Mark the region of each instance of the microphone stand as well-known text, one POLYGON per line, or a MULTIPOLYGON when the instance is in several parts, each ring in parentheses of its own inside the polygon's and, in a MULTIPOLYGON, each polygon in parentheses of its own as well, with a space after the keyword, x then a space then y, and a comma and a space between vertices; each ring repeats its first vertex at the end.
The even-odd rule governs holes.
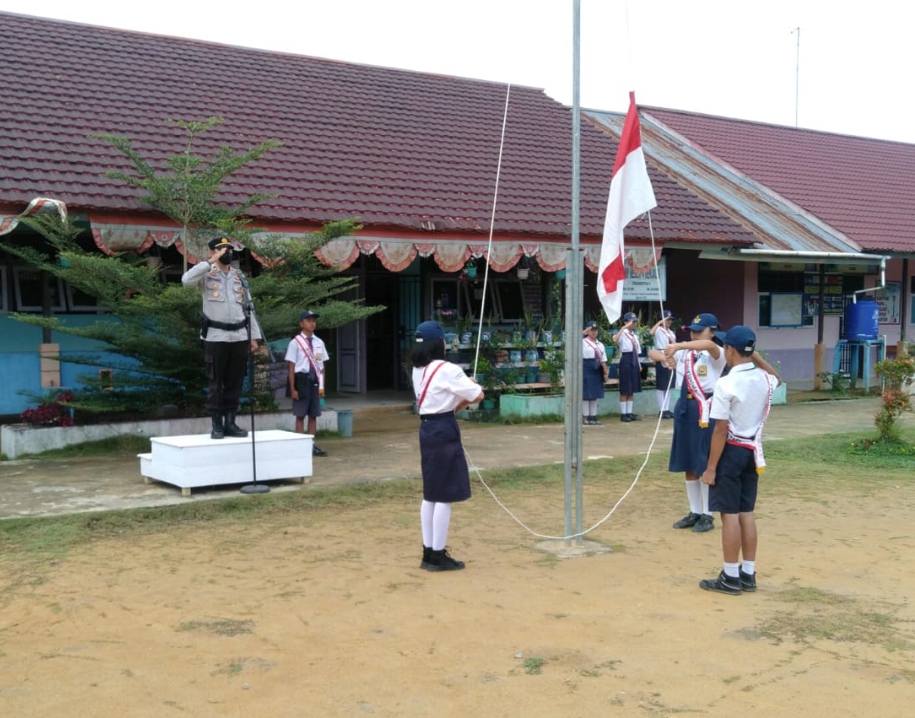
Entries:
POLYGON ((243 486, 239 491, 244 494, 261 494, 270 492, 269 486, 257 483, 255 429, 255 396, 254 387, 255 383, 254 364, 254 355, 251 348, 252 334, 251 324, 252 316, 252 305, 249 293, 248 300, 244 306, 247 329, 247 344, 249 387, 249 397, 251 424, 251 439, 253 483, 243 486))

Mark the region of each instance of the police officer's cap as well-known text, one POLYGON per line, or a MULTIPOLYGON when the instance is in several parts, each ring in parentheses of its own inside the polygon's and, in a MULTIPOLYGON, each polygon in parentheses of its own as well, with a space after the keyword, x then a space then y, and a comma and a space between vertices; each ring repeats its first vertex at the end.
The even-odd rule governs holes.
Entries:
POLYGON ((230 239, 224 236, 220 236, 213 239, 208 242, 208 246, 210 250, 214 250, 226 247, 230 249, 234 249, 234 245, 232 243, 230 239))

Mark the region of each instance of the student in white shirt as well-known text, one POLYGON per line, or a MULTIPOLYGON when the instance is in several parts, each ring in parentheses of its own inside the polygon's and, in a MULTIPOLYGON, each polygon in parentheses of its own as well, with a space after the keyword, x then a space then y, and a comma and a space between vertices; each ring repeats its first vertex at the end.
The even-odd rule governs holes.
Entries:
POLYGON ((638 416, 633 413, 634 393, 641 393, 641 365, 640 360, 641 346, 637 335, 634 330, 638 323, 638 316, 630 311, 623 316, 623 324, 613 337, 614 342, 618 345, 620 353, 620 359, 618 367, 620 418, 624 422, 630 422, 638 420, 638 416))
MULTIPOLYGON (((289 343, 285 357, 288 368, 288 382, 290 395, 293 400, 292 408, 295 419, 295 432, 305 434, 305 418, 307 417, 308 433, 314 436, 317 430, 317 419, 321 414, 320 400, 324 395, 324 364, 328 358, 326 346, 320 338, 315 335, 316 321, 319 315, 307 310, 300 315, 301 333, 292 339, 289 343)), ((328 455, 313 442, 313 455, 322 457, 328 455)))
POLYGON ((598 333, 598 322, 593 320, 586 323, 583 333, 583 343, 582 354, 583 362, 582 385, 582 404, 583 424, 588 425, 599 425, 597 404, 598 400, 604 397, 604 384, 609 377, 609 372, 606 350, 602 342, 597 339, 598 333))
MULTIPOLYGON (((658 410, 663 419, 673 419, 673 413, 669 410, 671 397, 679 387, 673 380, 674 374, 667 366, 665 361, 655 361, 656 394, 658 410)), ((664 309, 661 319, 650 329, 650 333, 653 338, 653 348, 658 351, 663 352, 665 347, 669 344, 676 341, 676 336, 670 325, 673 320, 672 311, 664 309)))
POLYGON ((716 423, 712 437, 707 468, 700 480, 710 487, 710 508, 721 513, 722 529, 723 569, 716 579, 699 581, 702 589, 733 595, 756 590, 756 557, 758 537, 754 514, 758 485, 758 476, 765 466, 762 450, 762 429, 770 408, 772 391, 781 381, 768 364, 760 368, 754 363, 756 336, 748 327, 740 325, 731 328, 723 338, 725 358, 731 372, 717 381, 710 413, 716 423))
POLYGON ((428 321, 420 324, 415 333, 416 343, 411 355, 413 385, 421 422, 419 433, 423 487, 423 500, 421 506, 421 523, 423 542, 423 556, 420 567, 433 572, 464 569, 465 563, 452 558, 446 545, 450 521, 452 503, 470 499, 471 493, 468 468, 455 412, 483 399, 483 392, 473 379, 469 378, 458 365, 445 361, 445 335, 439 322, 428 321))

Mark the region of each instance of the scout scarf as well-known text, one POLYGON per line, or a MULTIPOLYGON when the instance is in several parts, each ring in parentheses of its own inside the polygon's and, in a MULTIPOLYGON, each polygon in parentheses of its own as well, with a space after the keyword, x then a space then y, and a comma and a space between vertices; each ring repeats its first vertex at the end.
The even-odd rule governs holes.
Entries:
POLYGON ((429 387, 435 375, 442 367, 447 362, 440 360, 433 370, 427 381, 425 377, 430 365, 426 365, 424 369, 420 384, 422 388, 421 392, 418 396, 417 405, 417 411, 419 411, 424 400, 429 387))
POLYGON ((702 428, 707 428, 709 424, 709 420, 711 399, 707 398, 702 386, 695 366, 699 353, 694 351, 689 351, 686 356, 684 376, 688 386, 689 392, 697 402, 699 410, 699 426, 702 428))
POLYGON ((323 385, 323 371, 319 369, 316 358, 310 343, 307 341, 307 337, 303 334, 296 336, 296 340, 304 353, 312 368, 315 377, 319 383, 319 387, 323 385))
POLYGON ((603 353, 600 348, 597 342, 585 336, 584 340, 587 345, 593 349, 594 353, 594 358, 595 366, 599 371, 602 361, 603 357, 603 353))
POLYGON ((767 376, 768 391, 767 398, 767 402, 762 420, 756 433, 753 438, 741 437, 734 433, 729 425, 726 443, 752 450, 754 454, 757 474, 761 474, 765 469, 765 463, 762 445, 762 434, 763 426, 768 416, 771 404, 773 389, 772 380, 767 376))

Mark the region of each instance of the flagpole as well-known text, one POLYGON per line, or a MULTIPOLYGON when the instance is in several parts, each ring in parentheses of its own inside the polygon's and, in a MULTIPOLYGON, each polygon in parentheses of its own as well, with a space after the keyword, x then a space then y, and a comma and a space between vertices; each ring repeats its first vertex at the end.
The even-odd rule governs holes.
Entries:
MULTIPOLYGON (((580 247, 580 89, 580 0, 573 0, 573 92, 572 115, 572 195, 571 218, 571 248, 567 253, 565 365, 565 446, 564 476, 565 496, 565 536, 573 535, 571 523, 571 489, 573 470, 575 475, 576 497, 576 519, 575 534, 582 533, 582 434, 581 400, 582 346, 581 335, 583 318, 582 285, 582 265, 580 247)), ((579 535, 575 542, 580 544, 583 538, 579 535)), ((571 539, 566 539, 566 545, 571 546, 571 539)))

